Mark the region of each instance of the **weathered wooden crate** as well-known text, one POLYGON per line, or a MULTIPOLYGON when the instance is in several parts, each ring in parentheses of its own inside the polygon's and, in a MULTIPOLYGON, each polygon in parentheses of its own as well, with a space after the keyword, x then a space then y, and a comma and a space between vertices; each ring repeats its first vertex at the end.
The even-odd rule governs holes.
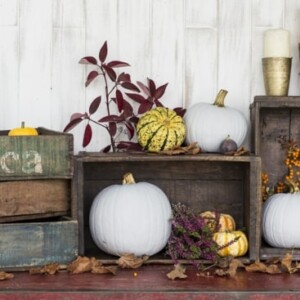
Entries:
POLYGON ((76 220, 62 219, 39 222, 8 223, 0 225, 0 269, 9 270, 21 270, 44 265, 50 263, 59 263, 63 264, 68 263, 76 258, 78 254, 78 223, 76 220))
POLYGON ((72 174, 73 138, 73 134, 67 134, 54 131, 43 128, 37 128, 39 135, 37 136, 8 136, 8 130, 4 131, 0 131, 0 180, 16 180, 41 178, 69 178, 72 174))
MULTIPOLYGON (((182 202, 199 211, 212 210, 231 214, 237 222, 237 227, 245 229, 249 242, 249 250, 243 259, 248 261, 257 259, 260 246, 260 217, 261 201, 260 158, 253 156, 234 157, 230 156, 208 154, 175 156, 127 153, 105 154, 93 153, 85 154, 76 155, 74 164, 75 172, 73 183, 73 197, 78 206, 79 238, 79 251, 80 255, 96 256, 107 262, 116 260, 115 258, 105 254, 99 250, 92 240, 89 227, 89 213, 92 202, 97 193, 107 186, 114 184, 120 184, 123 176, 127 172, 132 172, 137 182, 144 181, 152 183, 160 187, 167 195, 172 203, 182 202)), ((171 263, 170 259, 163 252, 150 258, 150 262, 157 263, 171 263)))
MULTIPOLYGON (((251 124, 252 130, 251 129, 252 152, 261 157, 262 163, 262 172, 268 173, 269 179, 269 183, 271 186, 276 184, 278 181, 282 181, 287 173, 287 168, 284 163, 286 152, 280 145, 279 140, 283 137, 287 139, 292 139, 300 143, 300 97, 282 97, 256 96, 250 107, 251 124)), ((267 259, 271 257, 284 255, 287 250, 271 247, 262 241, 260 253, 261 259, 267 259)), ((293 252, 293 257, 296 259, 300 259, 300 250, 294 249, 293 252)))
POLYGON ((71 197, 71 180, 65 179, 45 179, 43 180, 29 180, 7 181, 0 181, 0 223, 41 218, 46 218, 56 216, 61 216, 70 215, 71 197))

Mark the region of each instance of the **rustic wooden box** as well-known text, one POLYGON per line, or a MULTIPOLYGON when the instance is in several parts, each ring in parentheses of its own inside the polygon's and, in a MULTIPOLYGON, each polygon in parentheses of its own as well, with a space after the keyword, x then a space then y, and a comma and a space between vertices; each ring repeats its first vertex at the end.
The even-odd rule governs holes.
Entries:
MULTIPOLYGON (((252 151, 257 155, 261 157, 262 163, 262 172, 266 172, 269 176, 269 181, 270 185, 275 185, 278 181, 282 180, 287 173, 287 169, 284 163, 286 152, 281 146, 279 142, 279 138, 284 137, 288 139, 293 139, 300 143, 300 97, 282 97, 256 96, 253 103, 250 106, 252 151)), ((285 254, 287 250, 270 247, 263 240, 262 242, 260 253, 260 257, 264 259, 285 254)), ((300 259, 300 250, 294 249, 293 252, 294 259, 300 259)))
POLYGON ((37 128, 39 135, 37 136, 8 136, 8 130, 4 131, 0 131, 0 180, 14 180, 51 178, 69 178, 72 174, 73 139, 73 135, 58 132, 42 128, 37 128))
POLYGON ((46 218, 56 216, 63 216, 70 215, 71 197, 71 180, 65 179, 49 179, 47 180, 29 180, 7 181, 0 181, 0 223, 41 218, 46 218))
MULTIPOLYGON (((176 156, 125 153, 107 154, 92 153, 86 154, 76 155, 74 160, 75 176, 73 182, 73 197, 78 206, 79 238, 79 251, 80 255, 96 256, 107 262, 116 258, 105 254, 98 249, 91 237, 89 227, 89 214, 92 201, 99 191, 112 184, 120 184, 124 174, 129 171, 133 173, 137 182, 142 181, 150 182, 160 187, 168 196, 171 202, 175 203, 179 202, 184 203, 200 211, 213 210, 231 214, 235 218, 238 228, 244 228, 249 239, 249 250, 243 259, 248 261, 257 259, 260 246, 260 205, 261 191, 260 168, 260 158, 253 156, 234 157, 230 156, 208 154, 176 156)), ((171 263, 170 259, 161 253, 150 258, 150 262, 171 263)))
POLYGON ((44 265, 50 263, 59 263, 63 264, 68 263, 76 258, 78 254, 78 222, 75 220, 62 219, 43 222, 37 222, 9 223, 0 225, 0 269, 9 270, 21 270, 44 265))

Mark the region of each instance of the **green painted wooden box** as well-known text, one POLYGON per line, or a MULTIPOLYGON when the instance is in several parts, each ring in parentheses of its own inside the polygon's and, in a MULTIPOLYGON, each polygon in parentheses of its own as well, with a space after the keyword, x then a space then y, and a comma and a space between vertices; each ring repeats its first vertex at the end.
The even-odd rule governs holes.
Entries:
POLYGON ((0 181, 25 179, 44 178, 68 178, 72 175, 73 135, 54 131, 43 128, 37 128, 39 135, 37 136, 8 136, 8 130, 0 131, 0 181))
POLYGON ((45 222, 35 222, 13 223, 1 224, 0 229, 0 269, 9 270, 23 270, 33 267, 42 266, 49 263, 58 263, 62 264, 69 263, 77 257, 78 253, 78 223, 76 220, 62 219, 45 222))

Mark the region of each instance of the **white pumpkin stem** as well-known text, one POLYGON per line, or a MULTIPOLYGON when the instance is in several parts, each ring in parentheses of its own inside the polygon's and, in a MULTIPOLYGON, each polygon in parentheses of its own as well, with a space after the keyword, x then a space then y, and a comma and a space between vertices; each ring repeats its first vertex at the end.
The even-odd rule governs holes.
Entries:
POLYGON ((221 89, 217 95, 215 101, 213 105, 220 107, 224 107, 225 106, 224 104, 225 98, 228 92, 229 91, 221 89))
POLYGON ((286 184, 287 184, 289 188, 289 192, 292 193, 298 193, 300 192, 299 188, 295 182, 289 178, 286 178, 286 184))
POLYGON ((123 177, 122 185, 123 184, 133 184, 137 183, 135 181, 132 173, 126 173, 123 177))

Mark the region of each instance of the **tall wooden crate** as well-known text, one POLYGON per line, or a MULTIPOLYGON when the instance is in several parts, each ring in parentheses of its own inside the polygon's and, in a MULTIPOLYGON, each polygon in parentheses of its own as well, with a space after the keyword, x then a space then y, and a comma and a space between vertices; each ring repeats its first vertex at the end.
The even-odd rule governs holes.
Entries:
MULTIPOLYGON (((75 175, 73 183, 73 196, 78 204, 79 238, 79 253, 83 255, 100 257, 103 261, 115 261, 115 258, 104 253, 96 246, 91 237, 89 225, 89 214, 94 197, 104 188, 113 184, 121 184, 123 175, 128 172, 132 172, 137 182, 144 181, 155 184, 165 192, 172 203, 180 202, 188 205, 198 211, 213 210, 231 214, 237 222, 237 227, 245 230, 249 240, 249 252, 242 258, 246 261, 257 260, 260 246, 260 239, 258 235, 260 226, 260 195, 261 189, 260 182, 260 158, 255 156, 247 156, 237 157, 209 154, 174 156, 170 156, 134 153, 101 154, 97 153, 82 154, 75 156, 75 175)), ((157 263, 171 263, 170 259, 163 252, 150 258, 150 262, 157 263)))
MULTIPOLYGON (((270 186, 275 185, 278 181, 282 181, 287 173, 287 168, 284 162, 286 155, 286 150, 282 148, 279 142, 280 138, 292 139, 299 143, 300 143, 300 97, 282 97, 256 96, 250 107, 252 152, 261 157, 262 163, 262 172, 268 173, 270 186)), ((287 249, 274 248, 270 246, 262 240, 260 255, 261 259, 267 259, 276 256, 281 256, 285 254, 287 249)), ((300 250, 293 249, 293 255, 294 259, 300 259, 300 250)))
POLYGON ((73 135, 65 134, 43 128, 37 128, 39 136, 15 136, 11 137, 7 135, 8 131, 0 131, 0 228, 0 268, 9 269, 21 269, 53 262, 65 263, 75 258, 78 252, 78 226, 76 209, 71 197, 71 189, 73 174, 73 135))

